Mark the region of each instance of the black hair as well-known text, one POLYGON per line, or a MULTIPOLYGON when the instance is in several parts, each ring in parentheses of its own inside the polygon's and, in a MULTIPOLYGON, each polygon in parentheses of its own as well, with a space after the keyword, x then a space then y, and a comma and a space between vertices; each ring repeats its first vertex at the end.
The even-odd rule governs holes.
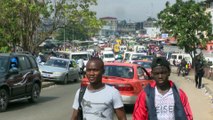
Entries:
POLYGON ((169 71, 171 71, 170 64, 166 59, 165 57, 155 57, 152 62, 151 67, 152 69, 158 66, 163 66, 167 67, 169 71))
POLYGON ((104 63, 102 59, 98 57, 91 57, 87 63, 92 62, 90 61, 94 61, 101 64, 101 66, 104 70, 104 63))

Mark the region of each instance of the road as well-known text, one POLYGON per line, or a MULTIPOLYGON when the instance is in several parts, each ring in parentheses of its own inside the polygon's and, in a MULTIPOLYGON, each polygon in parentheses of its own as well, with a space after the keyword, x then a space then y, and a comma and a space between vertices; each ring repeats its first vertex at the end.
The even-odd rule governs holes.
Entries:
MULTIPOLYGON (((69 119, 71 115, 72 105, 75 93, 79 86, 79 83, 70 83, 72 84, 64 85, 56 85, 46 88, 45 87, 42 91, 40 102, 36 104, 31 104, 26 101, 13 103, 9 105, 9 107, 7 111, 2 113, 0 113, 0 120, 54 120, 69 120, 69 119)), ((194 120, 212 120, 213 116, 213 105, 208 95, 206 95, 204 90, 199 90, 194 87, 194 83, 189 80, 187 80, 183 77, 179 77, 175 74, 171 74, 170 79, 174 80, 178 87, 182 88, 186 93, 188 96, 189 101, 193 112, 194 118, 194 120)), ((133 108, 132 106, 127 106, 125 107, 127 114, 128 120, 132 120, 131 119, 133 108)))
POLYGON ((70 83, 72 84, 64 85, 54 85, 50 87, 42 89, 40 101, 36 104, 31 104, 26 101, 13 103, 9 105, 9 107, 7 111, 2 113, 0 113, 0 120, 69 120, 71 115, 72 105, 75 93, 78 88, 80 84, 78 83, 70 83))

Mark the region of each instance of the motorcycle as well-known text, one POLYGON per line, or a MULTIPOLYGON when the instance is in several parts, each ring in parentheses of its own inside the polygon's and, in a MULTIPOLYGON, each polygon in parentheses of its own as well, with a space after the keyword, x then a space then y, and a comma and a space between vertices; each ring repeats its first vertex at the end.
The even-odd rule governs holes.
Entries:
POLYGON ((183 76, 189 75, 188 74, 188 69, 187 71, 186 67, 184 67, 180 70, 180 74, 183 76))
POLYGON ((178 77, 180 75, 185 76, 189 74, 190 68, 188 64, 187 65, 183 67, 179 66, 178 69, 179 73, 178 71, 178 77))

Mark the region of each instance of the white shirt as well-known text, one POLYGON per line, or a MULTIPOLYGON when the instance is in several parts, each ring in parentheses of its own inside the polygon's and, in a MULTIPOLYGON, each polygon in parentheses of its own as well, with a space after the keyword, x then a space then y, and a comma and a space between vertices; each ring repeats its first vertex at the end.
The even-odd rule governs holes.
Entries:
MULTIPOLYGON (((81 105, 82 105, 83 113, 84 120, 113 120, 114 113, 114 109, 123 107, 121 96, 118 90, 111 86, 105 85, 105 87, 103 89, 95 91, 93 91, 86 89, 81 105)), ((77 110, 79 106, 78 100, 79 92, 80 88, 76 93, 73 105, 73 108, 77 110)))
POLYGON ((171 88, 169 90, 166 94, 162 95, 162 94, 158 92, 157 87, 155 87, 155 106, 158 120, 175 120, 174 113, 174 106, 175 104, 173 92, 171 88))

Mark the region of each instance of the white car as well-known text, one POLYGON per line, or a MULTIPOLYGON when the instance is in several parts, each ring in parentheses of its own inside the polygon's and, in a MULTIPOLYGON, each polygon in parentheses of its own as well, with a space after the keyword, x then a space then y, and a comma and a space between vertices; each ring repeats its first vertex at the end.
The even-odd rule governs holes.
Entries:
POLYGON ((114 62, 115 60, 115 56, 113 52, 114 51, 103 51, 101 52, 102 56, 101 57, 104 62, 114 62))

